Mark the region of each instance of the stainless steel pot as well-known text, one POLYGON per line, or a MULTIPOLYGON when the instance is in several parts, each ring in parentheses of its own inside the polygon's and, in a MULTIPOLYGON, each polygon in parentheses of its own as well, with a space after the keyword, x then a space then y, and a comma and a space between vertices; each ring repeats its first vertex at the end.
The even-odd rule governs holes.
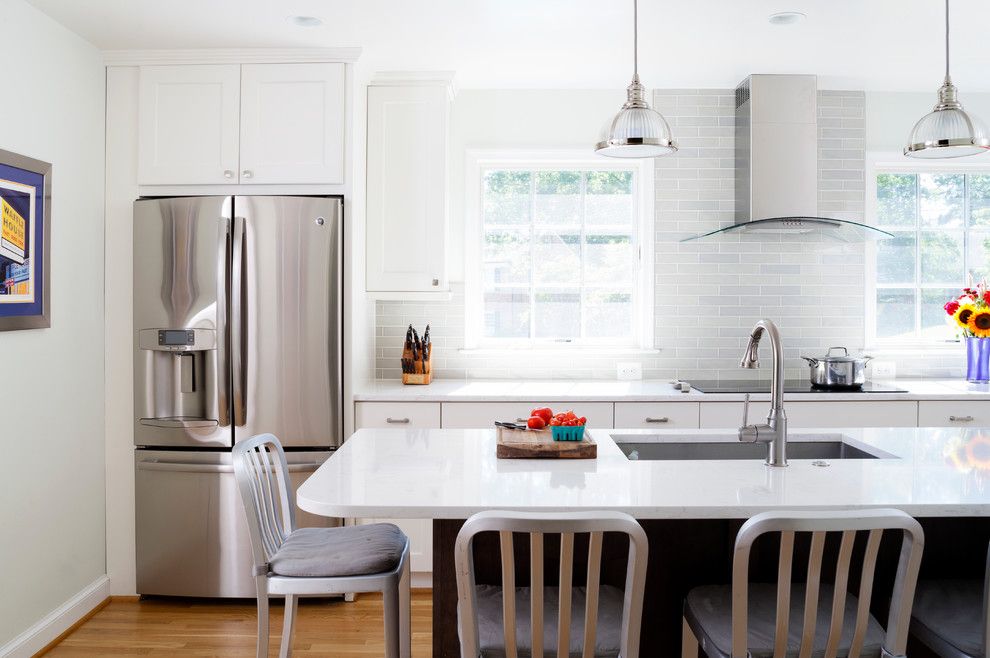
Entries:
POLYGON ((871 356, 865 356, 860 357, 850 356, 846 347, 830 347, 824 357, 800 357, 809 363, 811 385, 816 387, 828 389, 848 389, 861 387, 866 382, 865 367, 871 356), (841 356, 833 355, 833 351, 843 351, 841 356))

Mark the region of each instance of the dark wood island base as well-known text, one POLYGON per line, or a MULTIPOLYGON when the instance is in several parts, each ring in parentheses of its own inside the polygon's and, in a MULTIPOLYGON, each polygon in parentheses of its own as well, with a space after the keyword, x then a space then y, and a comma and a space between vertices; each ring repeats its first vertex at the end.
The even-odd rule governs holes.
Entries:
MULTIPOLYGON (((642 658, 665 658, 680 656, 682 602, 687 592, 697 585, 730 582, 733 542, 743 519, 717 519, 679 520, 640 520, 651 542, 640 650, 642 658)), ((926 543, 921 578, 983 578, 990 535, 990 518, 941 517, 920 519, 925 531, 926 543)), ((456 658, 460 655, 457 631, 457 596, 453 546, 463 520, 434 520, 433 528, 433 655, 438 658, 456 658)), ((883 621, 899 548, 899 539, 888 533, 882 544, 874 595, 874 614, 883 621)), ((602 583, 622 587, 624 583, 627 548, 625 536, 606 536, 603 550, 602 583)), ((475 565, 479 583, 500 584, 500 571, 497 535, 476 538, 475 565)), ((754 579, 772 582, 776 580, 777 546, 770 541, 754 546, 751 564, 754 579)), ((546 585, 555 585, 559 544, 549 535, 546 539, 546 585)), ((518 584, 523 585, 529 570, 527 542, 515 541, 518 584)), ((582 561, 586 550, 586 541, 575 545, 575 585, 582 585, 586 566, 582 561)), ((795 578, 800 579, 800 565, 806 564, 806 547, 798 546, 795 553, 795 578)), ((850 577, 850 590, 858 587, 858 566, 854 562, 850 577)), ((929 655, 923 648, 912 646, 909 656, 921 658, 929 655)), ((825 571, 822 576, 824 582, 833 576, 825 571)))

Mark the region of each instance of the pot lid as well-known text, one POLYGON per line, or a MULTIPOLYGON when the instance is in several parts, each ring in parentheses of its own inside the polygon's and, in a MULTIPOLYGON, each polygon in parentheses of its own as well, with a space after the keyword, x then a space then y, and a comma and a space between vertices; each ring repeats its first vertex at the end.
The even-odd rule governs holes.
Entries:
POLYGON ((829 347, 825 356, 803 357, 801 358, 811 358, 817 361, 837 363, 844 362, 857 362, 872 358, 867 356, 858 356, 850 355, 847 348, 839 346, 839 347, 829 347), (841 351, 843 353, 838 355, 833 355, 834 351, 841 351))

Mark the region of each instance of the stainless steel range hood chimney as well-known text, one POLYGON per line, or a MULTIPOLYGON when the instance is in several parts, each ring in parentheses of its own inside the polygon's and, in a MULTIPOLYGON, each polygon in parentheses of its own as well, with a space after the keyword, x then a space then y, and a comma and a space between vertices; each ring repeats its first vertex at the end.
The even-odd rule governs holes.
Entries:
POLYGON ((736 88, 735 140, 735 225, 686 239, 686 241, 733 233, 789 234, 789 239, 815 241, 862 242, 866 240, 894 237, 888 233, 857 222, 818 216, 818 172, 817 79, 815 75, 751 75, 736 88))

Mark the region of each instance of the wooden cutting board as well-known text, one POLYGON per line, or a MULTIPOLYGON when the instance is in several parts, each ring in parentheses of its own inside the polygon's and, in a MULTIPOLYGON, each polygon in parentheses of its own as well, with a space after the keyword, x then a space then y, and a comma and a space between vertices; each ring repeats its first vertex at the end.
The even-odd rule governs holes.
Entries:
POLYGON ((597 455, 597 445, 586 428, 581 441, 553 441, 550 430, 516 430, 497 426, 497 446, 496 457, 502 459, 595 459, 597 455))

